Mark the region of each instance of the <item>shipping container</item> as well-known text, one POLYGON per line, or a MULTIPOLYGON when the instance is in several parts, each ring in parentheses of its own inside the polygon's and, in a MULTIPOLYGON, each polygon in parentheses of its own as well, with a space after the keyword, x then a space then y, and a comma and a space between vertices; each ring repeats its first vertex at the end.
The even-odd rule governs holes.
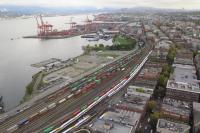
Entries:
POLYGON ((39 113, 36 113, 34 114, 29 117, 29 121, 31 121, 38 117, 39 113))
POLYGON ((47 107, 44 108, 38 112, 41 114, 42 114, 46 112, 47 112, 48 108, 47 110, 47 107))
POLYGON ((51 100, 55 99, 55 95, 52 95, 48 96, 48 99, 51 100))
POLYGON ((64 98, 60 100, 57 102, 60 104, 66 101, 66 98, 64 98))
POLYGON ((87 108, 87 105, 83 105, 85 106, 81 107, 81 110, 83 110, 87 108))
POLYGON ((71 90, 74 91, 76 91, 80 88, 76 87, 75 87, 71 90))
POLYGON ((101 80, 95 80, 96 83, 99 84, 101 83, 101 80))
POLYGON ((73 112, 73 116, 75 116, 80 113, 80 111, 82 110, 78 109, 73 112))
POLYGON ((65 93, 69 91, 69 88, 64 88, 64 93, 65 93))
POLYGON ((18 125, 15 125, 11 127, 6 130, 8 133, 11 133, 15 131, 19 128, 18 125))
POLYGON ((54 126, 50 126, 52 127, 47 128, 42 132, 47 133, 51 132, 54 128, 54 126))
POLYGON ((53 130, 56 132, 59 132, 63 129, 59 127, 53 130))
POLYGON ((56 103, 51 103, 53 104, 48 105, 48 109, 54 109, 52 108, 56 107, 56 103))
POLYGON ((67 98, 69 99, 70 98, 74 96, 74 94, 70 94, 67 98))

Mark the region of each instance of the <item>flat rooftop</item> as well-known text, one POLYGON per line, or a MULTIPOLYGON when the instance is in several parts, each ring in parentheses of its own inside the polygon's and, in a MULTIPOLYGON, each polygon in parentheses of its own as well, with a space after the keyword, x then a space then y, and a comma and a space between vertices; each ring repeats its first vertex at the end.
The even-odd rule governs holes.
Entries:
POLYGON ((145 106, 146 106, 146 104, 150 98, 151 95, 149 94, 140 93, 136 93, 132 95, 127 95, 119 101, 116 102, 116 106, 121 107, 126 107, 130 109, 134 109, 133 110, 135 109, 138 110, 143 111, 145 106))
POLYGON ((116 109, 116 112, 113 112, 109 111, 105 113, 102 115, 102 119, 104 119, 106 121, 112 121, 117 123, 124 124, 132 126, 137 125, 139 120, 141 116, 141 114, 136 112, 128 111, 126 110, 116 109))
POLYGON ((172 112, 176 114, 187 116, 189 117, 190 113, 191 113, 190 109, 191 105, 187 102, 182 101, 168 98, 164 98, 163 101, 162 105, 162 109, 166 110, 167 111, 172 112))
POLYGON ((158 77, 162 70, 162 68, 160 67, 144 67, 139 74, 138 77, 149 78, 153 78, 153 79, 158 77))
POLYGON ((190 103, 188 102, 183 101, 169 98, 164 98, 163 100, 163 104, 165 104, 180 108, 185 109, 190 109, 191 107, 190 103))
POLYGON ((177 89, 180 90, 193 92, 198 93, 200 93, 200 90, 196 74, 196 70, 194 66, 190 65, 173 64, 174 70, 173 74, 171 75, 169 81, 168 79, 167 88, 173 89, 177 89))
POLYGON ((44 61, 42 61, 40 62, 35 64, 31 64, 32 67, 40 68, 41 67, 45 67, 43 66, 47 65, 51 63, 58 62, 62 61, 60 59, 52 58, 44 61))
POLYGON ((189 132, 190 127, 189 125, 177 123, 163 119, 159 119, 157 125, 157 132, 162 133, 184 133, 189 132))
POLYGON ((107 122, 102 119, 97 119, 93 124, 91 128, 95 131, 101 132, 104 133, 109 133, 107 132, 112 133, 131 133, 132 128, 131 126, 123 125, 113 122, 107 122))
POLYGON ((148 88, 155 89, 155 88, 157 84, 157 80, 149 80, 141 79, 137 79, 139 80, 135 80, 133 84, 136 86, 147 87, 148 88))
POLYGON ((110 111, 106 112, 98 119, 94 122, 91 128, 95 131, 97 131, 107 133, 129 133, 133 130, 135 130, 135 127, 138 125, 141 115, 140 113, 119 109, 114 110, 116 111, 110 111))
POLYGON ((154 89, 143 86, 138 86, 130 85, 127 89, 127 94, 132 94, 133 95, 137 93, 145 93, 143 94, 147 96, 145 97, 148 97, 152 95, 153 94, 153 90, 154 89))
POLYGON ((194 65, 193 60, 194 59, 187 58, 189 59, 177 58, 177 56, 174 60, 174 63, 179 64, 192 65, 194 65))
POLYGON ((193 116, 194 120, 193 121, 195 125, 199 123, 200 123, 200 103, 194 102, 193 103, 193 116))

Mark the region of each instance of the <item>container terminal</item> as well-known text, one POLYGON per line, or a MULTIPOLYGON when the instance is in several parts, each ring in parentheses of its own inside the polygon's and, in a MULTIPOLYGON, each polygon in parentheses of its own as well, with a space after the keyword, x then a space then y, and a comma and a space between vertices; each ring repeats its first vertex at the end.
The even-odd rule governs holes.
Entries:
MULTIPOLYGON (((103 29, 109 29, 109 31, 107 30, 103 33, 108 34, 118 33, 119 31, 117 30, 120 25, 124 24, 124 22, 113 22, 97 21, 93 21, 86 17, 85 24, 81 25, 77 24, 77 23, 72 21, 72 17, 69 23, 65 23, 70 25, 70 27, 69 29, 59 30, 52 28, 55 26, 47 22, 45 23, 43 19, 42 15, 40 15, 35 17, 37 24, 37 35, 24 36, 23 38, 31 38, 50 39, 56 39, 67 38, 75 36, 83 35, 87 34, 96 33, 100 30, 103 29)), ((88 38, 92 37, 93 38, 95 36, 85 35, 87 36, 82 36, 88 38)))

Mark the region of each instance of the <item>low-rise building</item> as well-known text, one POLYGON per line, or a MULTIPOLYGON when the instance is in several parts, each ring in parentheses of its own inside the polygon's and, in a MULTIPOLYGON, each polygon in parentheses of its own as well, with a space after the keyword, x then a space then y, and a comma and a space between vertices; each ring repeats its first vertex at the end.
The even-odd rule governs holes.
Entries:
POLYGON ((185 122, 188 123, 190 118, 191 113, 191 109, 190 107, 191 105, 187 102, 182 101, 168 98, 164 98, 163 101, 162 105, 161 106, 162 117, 167 118, 173 119, 181 122, 185 122))
POLYGON ((93 122, 91 128, 95 131, 103 133, 127 133, 136 132, 134 131, 138 128, 140 119, 141 118, 141 114, 136 112, 129 111, 120 109, 116 109, 115 111, 109 111, 104 113, 100 118, 93 122))
POLYGON ((125 95, 122 99, 119 100, 121 101, 117 101, 114 103, 114 107, 118 109, 123 109, 125 110, 137 112, 142 114, 142 117, 146 111, 147 104, 150 99, 151 95, 151 94, 140 92, 135 91, 132 95, 132 92, 130 95, 130 93, 125 95))
POLYGON ((172 42, 168 40, 159 40, 155 47, 155 49, 161 49, 159 48, 163 49, 167 49, 168 50, 169 49, 171 44, 172 44, 172 42))
POLYGON ((136 79, 136 80, 140 80, 144 79, 149 80, 156 80, 159 76, 162 70, 162 68, 160 67, 154 68, 156 67, 144 67, 139 74, 136 79))
POLYGON ((189 133, 190 129, 190 126, 188 125, 174 122, 163 119, 159 119, 157 125, 157 132, 160 133, 189 133))
POLYGON ((171 98, 173 99, 175 99, 192 102, 194 101, 198 102, 200 97, 200 90, 199 85, 196 74, 196 70, 195 67, 190 65, 174 64, 173 67, 174 67, 174 71, 172 75, 170 77, 167 83, 166 89, 167 87, 166 96, 171 98))
POLYGON ((194 102, 193 103, 193 133, 199 133, 200 131, 200 103, 194 102))
POLYGON ((158 58, 156 59, 161 59, 166 60, 168 53, 168 49, 160 48, 156 49, 155 48, 151 55, 152 56, 158 58))
POLYGON ((195 58, 195 63, 197 70, 197 74, 199 78, 200 76, 200 54, 198 54, 195 58))
POLYGON ((127 90, 127 94, 129 95, 133 95, 137 93, 137 92, 140 93, 144 93, 152 95, 153 93, 153 89, 145 87, 140 86, 136 86, 132 85, 128 87, 127 90))

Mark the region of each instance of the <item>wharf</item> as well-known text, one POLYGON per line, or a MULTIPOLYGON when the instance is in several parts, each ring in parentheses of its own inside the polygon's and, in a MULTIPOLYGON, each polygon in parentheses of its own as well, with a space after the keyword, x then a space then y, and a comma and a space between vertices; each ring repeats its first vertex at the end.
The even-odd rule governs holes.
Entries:
POLYGON ((52 58, 38 63, 33 64, 30 66, 38 68, 43 67, 47 65, 53 63, 62 61, 60 59, 52 58))
POLYGON ((79 34, 69 35, 55 35, 43 36, 33 35, 27 36, 23 36, 23 38, 28 39, 61 39, 73 37, 78 36, 83 34, 81 33, 77 33, 79 34))
POLYGON ((3 96, 0 96, 0 113, 4 112, 4 105, 3 100, 3 96))

